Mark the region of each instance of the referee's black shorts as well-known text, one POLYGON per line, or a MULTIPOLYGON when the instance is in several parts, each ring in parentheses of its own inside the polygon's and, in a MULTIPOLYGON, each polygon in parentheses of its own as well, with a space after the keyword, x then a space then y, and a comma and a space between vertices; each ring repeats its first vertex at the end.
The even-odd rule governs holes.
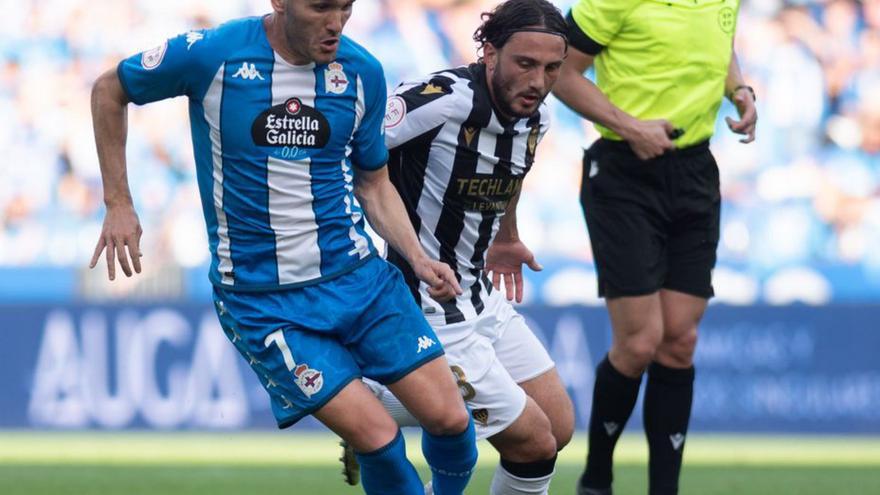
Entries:
POLYGON ((719 172, 707 142, 670 152, 650 161, 641 161, 634 154, 627 143, 600 139, 584 154, 581 202, 589 232, 598 275, 599 295, 607 298, 646 295, 665 288, 708 299, 714 295, 711 279, 719 237, 720 209, 719 172))

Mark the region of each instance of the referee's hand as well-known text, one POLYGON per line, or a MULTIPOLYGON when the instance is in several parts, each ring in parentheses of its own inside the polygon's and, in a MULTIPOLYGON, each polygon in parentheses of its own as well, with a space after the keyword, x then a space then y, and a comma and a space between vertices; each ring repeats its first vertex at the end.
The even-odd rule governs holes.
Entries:
POLYGON ((740 119, 738 121, 729 117, 725 117, 726 123, 732 132, 747 136, 739 141, 745 144, 753 142, 755 138, 757 115, 754 99, 750 91, 743 87, 734 94, 731 99, 732 103, 736 106, 740 119))
POLYGON ((650 120, 643 120, 633 119, 621 135, 629 144, 634 154, 641 160, 649 160, 663 155, 666 151, 675 149, 675 145, 670 137, 675 131, 674 126, 668 121, 664 119, 650 120))

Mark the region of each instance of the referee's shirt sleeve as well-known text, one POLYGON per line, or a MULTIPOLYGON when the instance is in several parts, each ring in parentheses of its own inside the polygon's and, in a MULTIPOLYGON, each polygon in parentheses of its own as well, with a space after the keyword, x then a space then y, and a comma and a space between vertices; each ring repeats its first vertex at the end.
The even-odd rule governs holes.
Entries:
POLYGON ((213 31, 192 31, 167 40, 153 49, 134 55, 120 62, 117 68, 117 73, 126 94, 133 103, 140 105, 178 96, 202 97, 217 70, 223 64, 211 39, 213 31))
POLYGON ((577 49, 589 55, 596 55, 616 37, 628 15, 640 0, 580 0, 572 6, 566 17, 569 27, 568 35, 570 44, 577 49))
POLYGON ((393 149, 403 145, 415 138, 444 124, 450 117, 450 111, 454 97, 453 92, 453 81, 448 77, 441 75, 435 75, 426 81, 401 84, 387 100, 385 115, 385 141, 388 149, 393 149))

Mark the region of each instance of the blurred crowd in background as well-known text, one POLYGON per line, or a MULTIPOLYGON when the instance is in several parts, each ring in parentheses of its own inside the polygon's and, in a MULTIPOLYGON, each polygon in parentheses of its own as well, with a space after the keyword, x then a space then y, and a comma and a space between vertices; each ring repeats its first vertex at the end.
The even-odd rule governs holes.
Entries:
MULTIPOLYGON (((737 304, 767 303, 880 301, 880 0, 743 0, 735 45, 747 81, 756 89, 759 114, 757 142, 745 146, 724 126, 723 117, 736 112, 727 102, 723 105, 713 146, 722 173, 723 219, 715 283, 719 301, 737 304)), ((106 277, 102 266, 90 274, 85 270, 101 228, 103 209, 100 175, 90 119, 90 87, 97 76, 128 55, 148 49, 179 32, 212 26, 230 18, 267 13, 269 0, 0 0, 0 219, 0 268, 7 274, 26 267, 54 267, 88 277, 106 277)), ((204 279, 209 255, 195 177, 185 100, 177 99, 129 110, 128 167, 132 192, 144 231, 142 246, 146 270, 197 270, 204 279)), ((531 303, 597 303, 591 252, 578 201, 582 148, 596 138, 594 129, 551 97, 547 99, 555 119, 551 130, 541 145, 518 211, 521 234, 547 269, 528 278, 531 303)), ((389 86, 428 72, 476 60, 472 33, 494 0, 357 0, 346 33, 371 50, 384 65, 389 86)), ((571 0, 554 2, 565 12, 571 0)), ((134 289, 136 280, 119 285, 134 289)))

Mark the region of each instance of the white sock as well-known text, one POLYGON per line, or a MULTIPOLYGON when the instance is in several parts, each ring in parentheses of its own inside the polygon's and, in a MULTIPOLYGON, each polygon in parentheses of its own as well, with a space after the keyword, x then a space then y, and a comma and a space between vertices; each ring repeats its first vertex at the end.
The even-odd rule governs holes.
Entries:
POLYGON ((539 494, 546 495, 548 492, 553 473, 539 478, 523 478, 517 477, 509 473, 499 463, 494 474, 490 489, 490 495, 497 495, 539 494))
POLYGON ((416 419, 394 395, 383 385, 370 379, 364 378, 363 383, 368 386, 389 414, 400 427, 410 427, 419 426, 419 422, 416 419))

